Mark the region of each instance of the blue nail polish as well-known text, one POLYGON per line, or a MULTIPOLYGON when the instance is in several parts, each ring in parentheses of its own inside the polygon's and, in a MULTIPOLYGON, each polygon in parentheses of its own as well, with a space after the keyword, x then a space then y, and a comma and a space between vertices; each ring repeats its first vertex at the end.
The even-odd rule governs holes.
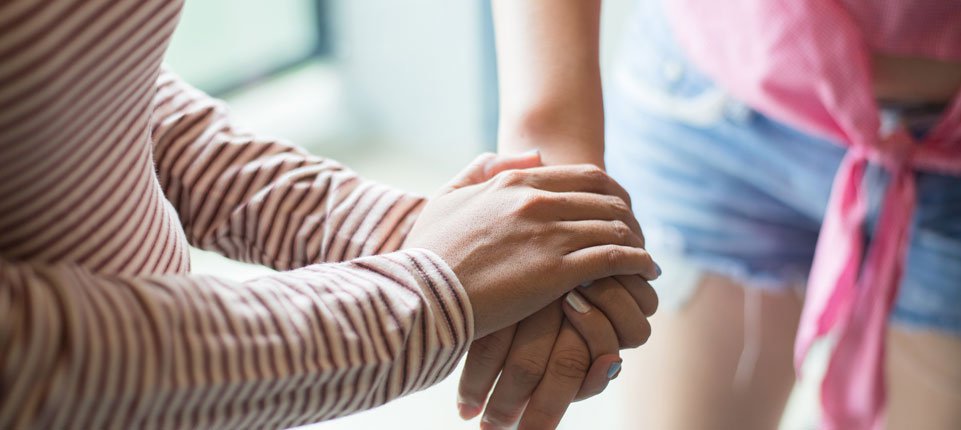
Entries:
POLYGON ((656 273, 657 277, 660 277, 662 274, 662 270, 660 266, 655 262, 656 273))
POLYGON ((607 373, 607 378, 610 380, 615 378, 619 373, 621 369, 622 365, 620 361, 611 364, 607 373))

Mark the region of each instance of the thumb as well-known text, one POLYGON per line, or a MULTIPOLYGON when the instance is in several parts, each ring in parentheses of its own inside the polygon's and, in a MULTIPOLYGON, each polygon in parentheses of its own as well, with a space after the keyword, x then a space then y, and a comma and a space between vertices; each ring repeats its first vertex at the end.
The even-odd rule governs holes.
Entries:
POLYGON ((460 188, 484 182, 501 172, 508 170, 529 168, 541 166, 540 152, 536 149, 519 154, 509 155, 501 155, 490 153, 483 154, 474 159, 470 164, 445 186, 442 192, 447 192, 460 188))

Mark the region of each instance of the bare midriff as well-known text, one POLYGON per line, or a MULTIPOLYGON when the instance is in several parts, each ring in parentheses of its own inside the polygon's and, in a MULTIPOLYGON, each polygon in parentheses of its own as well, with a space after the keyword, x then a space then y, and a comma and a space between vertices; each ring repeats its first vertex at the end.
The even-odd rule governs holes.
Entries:
POLYGON ((956 96, 961 88, 961 63, 943 61, 930 59, 894 56, 874 53, 873 58, 875 95, 879 100, 888 102, 911 103, 948 103, 956 96))

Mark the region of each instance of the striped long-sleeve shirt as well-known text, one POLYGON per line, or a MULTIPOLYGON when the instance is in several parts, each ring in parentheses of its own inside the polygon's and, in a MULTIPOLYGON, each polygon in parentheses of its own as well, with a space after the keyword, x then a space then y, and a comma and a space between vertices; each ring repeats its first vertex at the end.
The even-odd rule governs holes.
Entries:
POLYGON ((331 418, 368 408, 439 381, 450 372, 474 335, 470 302, 454 274, 440 258, 426 250, 398 250, 424 199, 363 180, 335 162, 309 155, 285 143, 242 132, 229 122, 222 104, 185 85, 160 65, 182 4, 178 1, 104 0, 11 0, 0 3, 0 428, 279 428, 331 418), (236 259, 264 264, 285 271, 241 283, 189 273, 187 242, 236 259))

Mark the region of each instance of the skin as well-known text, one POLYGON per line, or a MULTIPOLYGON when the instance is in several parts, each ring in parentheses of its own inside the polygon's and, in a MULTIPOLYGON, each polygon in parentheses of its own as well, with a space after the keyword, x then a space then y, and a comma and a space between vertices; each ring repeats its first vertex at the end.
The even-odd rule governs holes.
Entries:
MULTIPOLYGON (((638 393, 625 407, 642 423, 654 423, 649 428, 712 428, 767 429, 776 427, 794 380, 791 358, 797 315, 802 305, 793 295, 759 293, 763 340, 752 378, 735 390, 732 385, 744 325, 743 314, 719 305, 743 306, 745 287, 732 279, 708 273, 700 282, 695 299, 682 310, 657 320, 657 338, 663 340, 632 355, 627 365, 636 369, 638 393)), ((500 152, 509 153, 538 148, 546 164, 589 163, 603 167, 604 138, 598 51, 600 1, 559 2, 548 0, 494 0, 501 101, 500 152)), ((932 351, 932 356, 951 358, 939 366, 901 366, 888 369, 890 389, 907 394, 892 394, 888 404, 892 428, 957 428, 959 404, 958 390, 934 390, 911 383, 917 380, 934 380, 961 372, 961 338, 930 332, 902 332, 894 328, 889 345, 894 350, 920 344, 932 351), (918 427, 917 417, 922 415, 947 426, 918 427), (909 417, 915 418, 914 427, 898 427, 898 423, 909 423, 909 417)), ((953 99, 961 86, 961 64, 933 60, 877 54, 873 56, 876 98, 886 101, 944 103, 953 99)), ((553 428, 564 408, 554 405, 555 415, 540 418, 540 428, 553 428)), ((618 309, 604 309, 609 321, 620 321, 618 309)), ((558 406, 573 397, 562 391, 553 397, 558 406)), ((479 389, 462 380, 462 393, 479 389)), ((545 328, 543 336, 561 338, 545 328)), ((576 348, 574 340, 560 347, 576 348)), ((550 327, 562 327, 553 319, 550 327)))
POLYGON ((957 93, 961 85, 961 63, 954 63, 921 58, 902 57, 879 54, 873 56, 875 94, 879 100, 886 100, 902 102, 919 102, 948 103, 957 93))
MULTIPOLYGON (((577 286, 595 279, 618 275, 656 277, 657 269, 650 257, 640 246, 642 242, 634 219, 622 197, 623 189, 595 166, 553 166, 501 171, 488 181, 466 186, 450 186, 426 204, 407 237, 404 247, 430 249, 447 262, 464 287, 473 309, 476 336, 481 337, 509 326, 543 308, 577 286)), ((460 178, 472 177, 486 162, 475 162, 460 178)))
POLYGON ((703 277, 695 293, 685 305, 676 311, 660 313, 652 322, 657 330, 644 348, 624 356, 631 372, 625 372, 623 383, 638 388, 620 401, 629 421, 653 429, 776 429, 795 380, 792 357, 796 330, 802 306, 801 295, 790 293, 767 293, 753 290, 760 308, 760 318, 755 327, 761 327, 757 359, 744 379, 737 381, 737 369, 745 344, 745 288, 727 277, 709 274, 703 277))
MULTIPOLYGON (((471 418, 483 411, 481 429, 505 428, 517 423, 519 429, 543 429, 556 427, 571 401, 601 393, 606 386, 611 365, 618 361, 617 348, 635 347, 645 342, 651 331, 646 319, 656 308, 656 296, 644 279, 611 279, 598 281, 580 291, 610 323, 605 325, 597 318, 591 330, 559 303, 488 339, 483 339, 471 348, 461 380, 458 406, 463 418, 471 418), (617 345, 604 341, 597 339, 617 339, 617 345)), ((561 6, 551 1, 495 1, 493 3, 496 27, 501 100, 500 152, 515 153, 534 147, 546 140, 553 142, 550 151, 541 154, 545 164, 589 163, 603 168, 603 118, 597 45, 599 30, 600 3, 596 1, 566 2, 561 6), (569 82, 596 82, 596 86, 583 85, 565 86, 569 82)))
MULTIPOLYGON (((479 387, 480 391, 468 392, 462 396, 459 407, 462 417, 476 416, 480 411, 478 407, 467 409, 467 399, 476 396, 480 405, 505 363, 532 363, 525 359, 526 354, 548 352, 542 357, 543 365, 523 367, 509 364, 506 380, 536 383, 544 373, 550 372, 548 380, 561 386, 547 388, 570 391, 578 398, 585 398, 602 392, 611 378, 618 376, 610 372, 611 365, 621 361, 618 355, 618 336, 628 336, 635 342, 644 342, 649 331, 645 318, 629 321, 632 326, 644 325, 639 333, 614 329, 604 314, 593 306, 581 307, 577 310, 559 300, 530 319, 549 318, 560 322, 560 315, 550 313, 561 308, 568 315, 556 339, 552 337, 543 339, 547 344, 539 348, 523 343, 511 344, 516 326, 510 326, 476 340, 467 358, 467 367, 474 370, 465 373, 461 388, 479 387), (550 348, 555 340, 561 348, 550 348), (584 341, 578 331, 588 340, 584 341)), ((527 154, 495 157, 492 153, 481 156, 441 191, 442 196, 463 188, 482 183, 503 172, 514 169, 533 169, 541 164, 539 154, 527 154)), ((530 400, 526 422, 521 427, 543 428, 540 419, 559 420, 569 402, 557 402, 554 396, 541 395, 530 400)), ((657 308, 656 295, 648 283, 637 276, 619 276, 613 277, 632 289, 626 300, 636 300, 636 307, 649 315, 657 308)), ((498 383, 494 404, 510 408, 510 396, 517 396, 517 384, 498 383)), ((590 189, 605 189, 616 196, 627 209, 626 194, 618 187, 612 187, 601 176, 590 189)), ((614 288, 600 286, 594 291, 583 290, 588 294, 607 294, 610 299, 622 301, 625 297, 617 295, 614 288)), ((472 298, 476 319, 482 319, 484 310, 479 308, 472 298)), ((639 233, 639 228, 634 221, 628 230, 639 233)), ((538 324, 521 325, 522 329, 536 329, 538 324)), ((418 234, 416 227, 411 234, 416 239, 407 241, 416 243, 418 234)), ((583 177, 577 177, 577 186, 584 187, 583 177)), ((630 221, 634 218, 626 210, 621 213, 630 221)), ((485 329, 478 327, 478 333, 485 334, 485 329)), ((598 168, 585 168, 595 173, 598 168)), ((550 174, 557 175, 558 171, 550 170, 550 174)), ((530 395, 528 390, 522 396, 530 395)), ((582 166, 580 174, 586 169, 582 166)), ((488 421, 485 426, 493 425, 488 421)))
MULTIPOLYGON (((603 279, 586 288, 579 288, 580 294, 591 298, 598 306, 580 312, 558 301, 516 326, 508 327, 476 341, 469 352, 462 379, 459 406, 461 415, 470 418, 480 413, 489 392, 493 389, 482 426, 488 428, 507 426, 517 421, 524 409, 517 409, 518 399, 532 398, 520 428, 545 428, 544 420, 551 422, 559 420, 571 399, 586 398, 601 392, 616 373, 611 373, 611 365, 621 362, 617 352, 621 343, 635 346, 644 342, 651 331, 645 319, 657 309, 656 295, 650 285, 640 276, 617 276, 603 279), (627 309, 617 327, 613 327, 602 310, 627 309), (568 399, 560 403, 554 394, 563 390, 568 399), (564 312, 569 317, 564 321, 564 312), (503 367, 504 372, 497 381, 503 367)), ((620 197, 632 232, 641 233, 628 208, 626 192, 618 188, 608 191, 620 197)), ((583 177, 574 177, 572 186, 585 186, 583 177)))

